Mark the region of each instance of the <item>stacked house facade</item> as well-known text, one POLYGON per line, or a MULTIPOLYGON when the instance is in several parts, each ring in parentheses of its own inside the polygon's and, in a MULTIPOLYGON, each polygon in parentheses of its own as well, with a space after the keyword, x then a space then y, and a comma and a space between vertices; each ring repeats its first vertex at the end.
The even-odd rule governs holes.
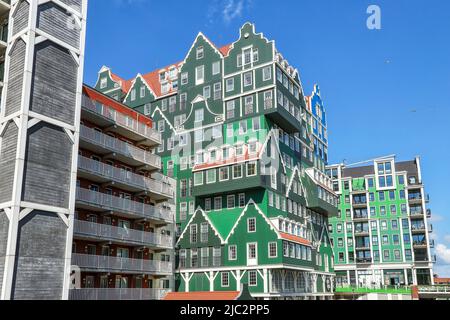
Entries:
POLYGON ((430 253, 435 241, 429 238, 433 229, 429 221, 432 211, 426 208, 429 198, 424 189, 419 157, 411 161, 398 162, 393 156, 375 160, 369 165, 347 167, 343 165, 328 166, 327 173, 333 180, 333 189, 339 196, 339 215, 331 219, 329 229, 334 244, 336 277, 337 285, 344 287, 383 288, 387 286, 433 285, 433 264, 435 257, 430 253))
POLYGON ((337 198, 332 189, 332 179, 325 175, 327 152, 325 145, 326 125, 323 107, 316 109, 320 92, 317 87, 311 98, 306 99, 298 73, 277 50, 274 43, 255 31, 254 25, 247 23, 240 30, 239 39, 227 46, 218 47, 201 33, 196 38, 184 60, 143 75, 139 74, 133 80, 124 80, 105 66, 100 71, 96 89, 146 115, 150 115, 163 138, 155 153, 162 157, 163 172, 177 181, 176 202, 177 250, 175 290, 184 292, 237 291, 246 283, 254 297, 264 299, 327 299, 333 297, 334 261, 328 227, 328 218, 337 214, 337 198), (318 121, 322 130, 313 133, 314 124, 318 121))
POLYGON ((70 298, 78 300, 123 300, 128 299, 139 300, 160 299, 173 287, 174 205, 175 181, 161 174, 162 159, 152 151, 161 144, 161 134, 153 128, 152 120, 115 100, 87 86, 84 86, 81 108, 81 118, 74 225, 73 232, 72 263, 75 272, 74 285, 70 293, 70 298))

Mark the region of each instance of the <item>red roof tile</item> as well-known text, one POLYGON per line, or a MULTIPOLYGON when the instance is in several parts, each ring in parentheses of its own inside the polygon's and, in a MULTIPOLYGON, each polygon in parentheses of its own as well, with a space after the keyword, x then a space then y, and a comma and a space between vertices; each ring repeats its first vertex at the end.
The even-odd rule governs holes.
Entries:
POLYGON ((240 292, 234 291, 226 291, 222 292, 172 292, 167 294, 163 300, 167 300, 172 301, 176 300, 179 301, 196 301, 194 300, 201 301, 229 301, 236 300, 240 296, 240 292))
POLYGON ((311 242, 303 238, 285 233, 281 232, 280 233, 280 237, 281 235, 282 239, 287 240, 292 242, 296 242, 296 243, 308 246, 311 246, 311 242))
POLYGON ((83 93, 92 100, 96 101, 102 104, 110 107, 123 114, 127 115, 137 121, 145 124, 152 127, 152 119, 143 115, 139 113, 127 106, 89 87, 90 86, 83 85, 83 93))
MULTIPOLYGON (((182 65, 182 61, 174 64, 171 64, 163 68, 159 68, 142 76, 147 83, 158 98, 162 96, 161 88, 161 84, 159 80, 159 75, 161 70, 168 70, 172 65, 178 68, 182 65)), ((130 80, 125 80, 122 78, 111 72, 112 79, 120 84, 123 92, 128 93, 131 88, 134 78, 130 80)), ((217 49, 221 52, 223 56, 227 56, 231 48, 231 44, 227 45, 217 49)), ((169 92, 165 94, 166 96, 177 91, 173 90, 171 85, 169 92)), ((169 80, 170 85, 173 82, 169 80)), ((214 46, 216 45, 211 42, 214 46)))

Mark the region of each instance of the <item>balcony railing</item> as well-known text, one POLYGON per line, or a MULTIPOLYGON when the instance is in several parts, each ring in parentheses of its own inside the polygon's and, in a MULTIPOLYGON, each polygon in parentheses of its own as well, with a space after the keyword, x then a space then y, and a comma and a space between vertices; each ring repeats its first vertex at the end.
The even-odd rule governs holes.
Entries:
MULTIPOLYGON (((142 176, 110 165, 94 160, 85 157, 79 156, 78 168, 94 174, 99 175, 111 180, 121 182, 135 187, 141 189, 164 195, 172 199, 174 191, 175 190, 168 184, 158 180, 142 176)), ((156 175, 162 179, 165 178, 161 175, 156 175)))
POLYGON ((125 213, 136 216, 138 218, 146 218, 155 220, 162 220, 172 224, 173 220, 173 214, 171 211, 159 208, 153 206, 138 202, 102 193, 90 190, 89 189, 77 188, 77 192, 76 197, 77 201, 86 203, 103 209, 125 213))
POLYGON ((372 263, 372 258, 356 258, 356 263, 359 264, 367 264, 372 263))
POLYGON ((123 155, 127 157, 151 166, 161 169, 161 158, 158 156, 142 149, 113 137, 107 135, 82 125, 81 127, 80 136, 81 138, 106 149, 123 155))
POLYGON ((151 273, 155 273, 172 274, 172 264, 173 263, 153 260, 134 259, 118 257, 102 256, 79 254, 72 254, 72 265, 77 266, 82 269, 87 269, 104 270, 110 272, 117 272, 124 273, 128 272, 151 273))
POLYGON ((69 292, 69 300, 89 300, 93 301, 100 300, 162 300, 170 290, 166 289, 156 289, 144 288, 140 289, 128 288, 113 289, 103 288, 86 288, 82 289, 71 289, 69 292))
POLYGON ((142 136, 157 142, 157 143, 161 143, 161 134, 157 131, 147 125, 129 117, 113 108, 106 106, 83 95, 82 102, 82 107, 90 111, 107 118, 112 121, 116 124, 120 126, 136 133, 142 136))
POLYGON ((363 214, 354 214, 354 219, 368 219, 369 217, 367 213, 363 214))
POLYGON ((168 248, 172 248, 173 244, 173 240, 172 237, 153 233, 130 229, 121 228, 103 224, 99 224, 86 221, 75 220, 74 229, 75 234, 104 239, 110 241, 129 242, 149 246, 149 245, 168 248))
POLYGON ((420 201, 422 200, 422 196, 423 195, 419 194, 413 193, 415 194, 409 194, 408 196, 408 200, 411 201, 420 201))

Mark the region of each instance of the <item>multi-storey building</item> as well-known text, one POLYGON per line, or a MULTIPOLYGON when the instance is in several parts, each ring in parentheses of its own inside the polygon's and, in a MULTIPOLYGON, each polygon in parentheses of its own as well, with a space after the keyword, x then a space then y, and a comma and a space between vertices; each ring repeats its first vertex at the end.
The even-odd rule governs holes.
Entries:
POLYGON ((161 174, 161 158, 152 152, 161 142, 161 134, 153 128, 151 119, 85 85, 81 107, 81 120, 73 244, 72 257, 72 265, 78 268, 74 287, 70 292, 70 299, 104 300, 143 299, 161 299, 173 286, 173 250, 174 243, 173 221, 173 205, 175 184, 173 180, 161 174))
POLYGON ((434 244, 429 235, 433 230, 428 221, 432 211, 425 209, 430 198, 425 194, 419 157, 412 161, 397 162, 393 156, 375 160, 370 165, 358 166, 335 165, 328 167, 327 173, 333 180, 333 189, 339 196, 339 215, 331 219, 329 228, 334 244, 336 279, 339 286, 355 286, 373 288, 395 285, 423 285, 432 284, 433 275, 432 268, 435 260, 430 251, 434 244))
MULTIPOLYGON (((70 283, 72 231, 74 221, 78 143, 79 143, 80 112, 83 71, 87 7, 87 0, 42 1, 34 0, 12 0, 6 52, 3 97, 0 110, 0 277, 1 299, 68 299, 70 283)), ((5 1, 1 1, 1 10, 5 14, 5 1)), ((4 41, 6 33, 4 29, 2 35, 4 41)))
POLYGON ((322 170, 325 170, 325 166, 328 165, 328 139, 327 122, 326 111, 322 100, 320 94, 320 89, 318 85, 315 85, 311 96, 306 96, 307 108, 307 119, 310 124, 312 128, 312 132, 314 148, 315 158, 314 156, 315 165, 322 170))
MULTIPOLYGON (((156 153, 162 157, 164 172, 177 180, 176 209, 178 259, 176 289, 180 291, 226 291, 239 290, 242 283, 248 284, 252 295, 258 298, 330 298, 333 294, 333 254, 328 231, 328 217, 337 214, 337 198, 332 189, 331 179, 325 175, 326 150, 323 145, 315 150, 312 125, 316 119, 325 128, 320 108, 309 111, 298 72, 279 52, 274 43, 255 31, 253 24, 247 23, 240 29, 240 39, 229 45, 219 48, 201 33, 196 38, 184 60, 130 80, 124 80, 105 67, 100 70, 96 89, 153 118, 164 138, 156 153)), ((323 132, 314 134, 324 139, 323 132)), ((313 105, 321 104, 314 98, 313 105)), ((317 87, 313 95, 318 95, 317 87)))

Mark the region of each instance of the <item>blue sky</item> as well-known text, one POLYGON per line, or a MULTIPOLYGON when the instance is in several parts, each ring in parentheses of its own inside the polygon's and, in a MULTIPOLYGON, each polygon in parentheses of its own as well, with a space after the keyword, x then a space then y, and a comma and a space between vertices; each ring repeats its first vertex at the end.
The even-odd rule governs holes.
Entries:
POLYGON ((450 2, 442 0, 317 0, 313 1, 219 0, 174 1, 140 0, 91 0, 89 6, 85 75, 85 82, 92 85, 96 82, 98 70, 104 65, 111 67, 117 74, 128 79, 140 72, 145 73, 183 59, 198 32, 202 31, 217 45, 229 44, 237 39, 239 28, 247 21, 255 22, 257 32, 262 32, 270 39, 275 39, 277 48, 299 71, 306 93, 312 92, 313 83, 318 83, 328 112, 331 161, 351 163, 395 153, 399 160, 409 160, 420 154, 426 188, 431 197, 430 207, 433 211, 435 232, 431 236, 436 239, 438 260, 435 270, 440 276, 450 276, 450 171, 447 167, 450 155, 450 2), (381 8, 381 30, 369 30, 366 25, 367 9, 373 3, 381 8))

